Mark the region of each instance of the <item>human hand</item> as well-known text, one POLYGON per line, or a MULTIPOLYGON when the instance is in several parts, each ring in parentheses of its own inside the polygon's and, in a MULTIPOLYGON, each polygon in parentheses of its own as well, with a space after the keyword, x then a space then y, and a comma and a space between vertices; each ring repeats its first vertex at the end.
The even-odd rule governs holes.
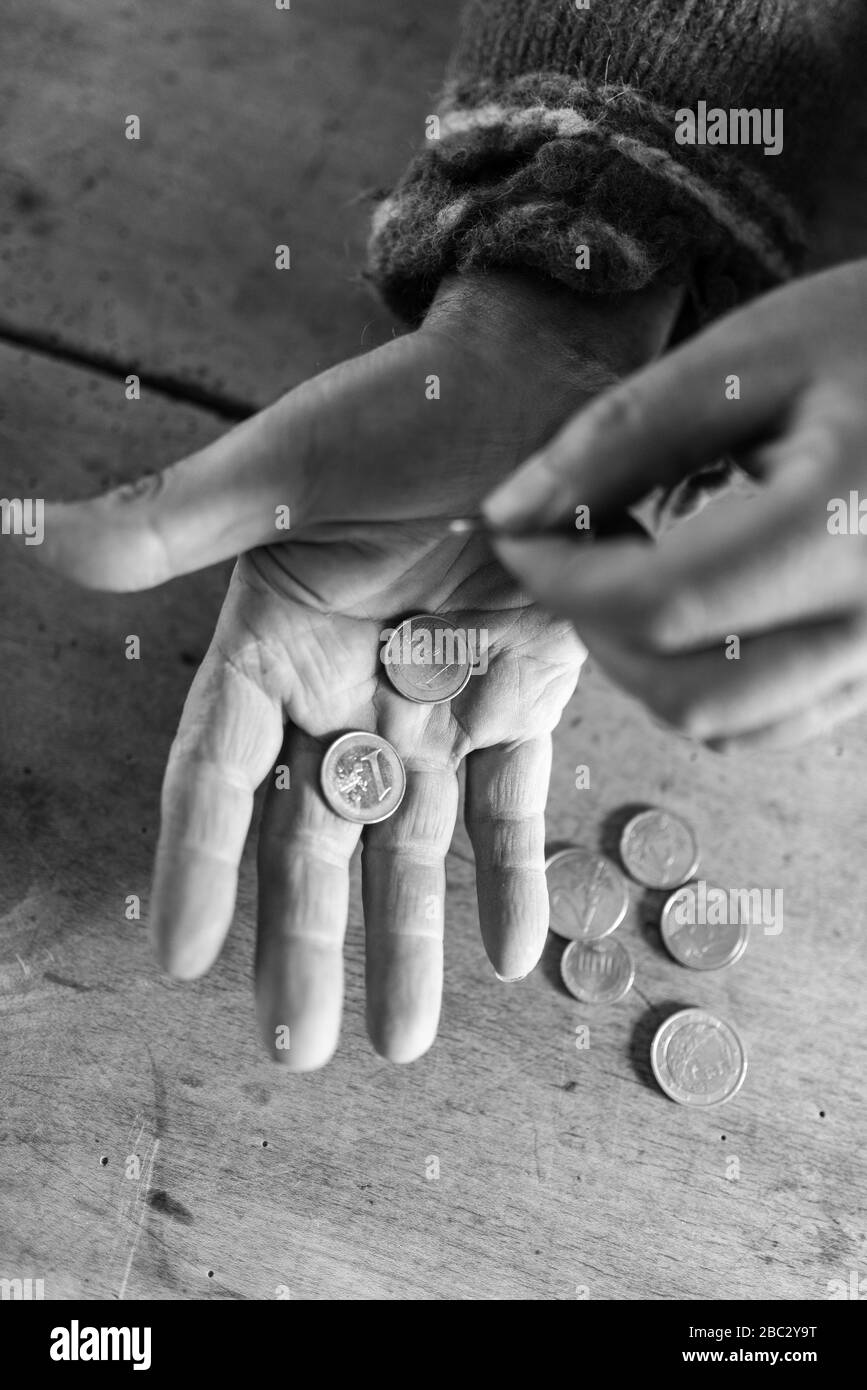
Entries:
POLYGON ((570 617, 591 653, 618 683, 674 728, 719 748, 784 746, 809 738, 867 707, 867 260, 810 277, 752 303, 593 401, 483 504, 491 526, 516 533, 544 532, 586 505, 594 524, 729 451, 759 483, 756 494, 707 511, 654 546, 634 541, 600 541, 589 546, 555 536, 496 540, 495 548, 506 566, 548 610, 570 617))
POLYGON ((606 317, 590 307, 566 320, 548 293, 508 283, 508 294, 448 285, 423 329, 326 373, 165 473, 93 501, 46 509, 44 560, 85 584, 116 589, 147 587, 243 550, 210 649, 194 680, 167 765, 151 912, 152 929, 162 964, 182 979, 201 976, 217 958, 232 920, 240 858, 258 785, 269 779, 260 832, 256 996, 262 1034, 272 1057, 300 1070, 324 1064, 337 1045, 342 1001, 342 945, 348 907, 348 866, 363 828, 334 815, 318 791, 323 748, 344 729, 377 730, 397 748, 407 769, 407 795, 393 818, 362 831, 368 1028, 377 1050, 399 1062, 419 1056, 435 1036, 441 994, 446 854, 458 808, 458 765, 467 760, 466 817, 476 859, 481 930, 494 969, 505 979, 526 975, 540 955, 547 928, 543 818, 554 728, 576 683, 584 652, 568 622, 551 620, 505 575, 483 538, 448 536, 444 518, 475 509, 481 496, 601 383, 655 348, 670 310, 606 317), (448 705, 418 705, 401 698, 381 674, 382 629, 419 610, 446 614, 464 628, 487 633, 488 668, 448 705), (276 529, 284 507, 291 508, 288 536, 276 529), (278 787, 274 766, 289 768, 289 787, 278 787), (439 380, 439 400, 427 398, 431 376, 439 380), (549 312, 537 318, 540 294, 549 312))

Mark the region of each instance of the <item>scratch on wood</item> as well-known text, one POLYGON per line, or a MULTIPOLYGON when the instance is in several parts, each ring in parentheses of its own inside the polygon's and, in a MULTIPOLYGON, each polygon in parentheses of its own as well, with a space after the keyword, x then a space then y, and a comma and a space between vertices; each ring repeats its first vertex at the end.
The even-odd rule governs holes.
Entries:
POLYGON ((538 1126, 534 1131, 534 1149, 538 1182, 550 1181, 553 1175, 559 1140, 562 1106, 562 1094, 566 1084, 564 1079, 567 1071, 567 1060, 571 1055, 571 1036, 569 1036, 566 1046, 560 1050, 559 1061, 559 1078, 553 1090, 552 1114, 550 1124, 550 1158, 547 1168, 547 1172, 543 1172, 543 1165, 540 1160, 538 1126))
POLYGON ((543 1171, 543 1166, 540 1158, 539 1145, 539 1133, 538 1126, 534 1126, 534 1156, 535 1160, 537 1181, 542 1184, 545 1180, 545 1175, 543 1171))
POLYGON ((613 1122, 609 1131, 610 1144, 613 1152, 616 1147, 622 1114, 622 1101, 625 1088, 625 1082, 620 1077, 616 1093, 615 1105, 613 1122))
POLYGON ((55 972, 46 970, 43 974, 43 980, 77 992, 92 992, 99 989, 105 989, 113 993, 109 986, 93 985, 85 985, 69 977, 64 976, 55 972))
POLYGON ((135 1182, 125 1177, 121 1180, 129 1185, 129 1192, 123 1191, 120 1204, 119 1218, 120 1238, 125 1248, 125 1264, 117 1295, 118 1300, 124 1299, 134 1259, 148 1210, 148 1194, 151 1186, 155 1163, 161 1141, 153 1135, 145 1136, 145 1124, 141 1123, 129 1154, 141 1154, 141 1165, 139 1181, 135 1182))

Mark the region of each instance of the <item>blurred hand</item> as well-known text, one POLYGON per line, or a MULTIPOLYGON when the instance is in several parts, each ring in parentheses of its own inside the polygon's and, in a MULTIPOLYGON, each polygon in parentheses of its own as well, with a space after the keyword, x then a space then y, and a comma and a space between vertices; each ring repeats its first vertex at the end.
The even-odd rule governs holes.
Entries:
POLYGON ((818 734, 867 706, 867 262, 857 262, 798 282, 756 301, 599 397, 571 421, 483 505, 492 526, 517 534, 543 531, 574 515, 575 506, 587 505, 592 525, 730 451, 760 483, 753 496, 712 508, 656 545, 602 540, 589 546, 556 536, 497 541, 496 550, 506 566, 548 610, 569 617, 599 664, 651 711, 686 734, 721 748, 784 746, 818 734))
POLYGON ((199 976, 215 962, 232 920, 239 865, 258 785, 269 780, 260 833, 256 994, 262 1036, 273 1057, 299 1070, 324 1064, 337 1044, 342 1002, 342 946, 347 917, 349 860, 361 837, 369 1032, 378 1051, 403 1062, 423 1053, 435 1037, 441 997, 446 855, 458 808, 458 766, 467 759, 466 819, 476 858, 481 931, 495 971, 506 980, 525 976, 539 958, 547 930, 543 819, 551 759, 551 733, 576 684, 584 652, 569 623, 546 616, 503 571, 483 537, 448 535, 447 518, 477 510, 480 498, 594 390, 657 350, 668 330, 675 297, 667 293, 603 310, 511 275, 446 285, 423 328, 308 382, 203 450, 159 474, 93 501, 47 508, 43 560, 82 583, 111 590, 147 587, 242 551, 208 654, 190 690, 166 772, 151 914, 156 947, 165 968, 184 979, 199 976), (399 697, 381 670, 382 631, 418 611, 436 612, 487 635, 488 668, 448 705, 419 705, 399 697), (347 729, 377 731, 396 747, 408 770, 406 798, 393 818, 364 829, 333 814, 319 792, 319 766, 329 741, 347 729), (290 786, 278 789, 274 765, 290 768, 290 786))

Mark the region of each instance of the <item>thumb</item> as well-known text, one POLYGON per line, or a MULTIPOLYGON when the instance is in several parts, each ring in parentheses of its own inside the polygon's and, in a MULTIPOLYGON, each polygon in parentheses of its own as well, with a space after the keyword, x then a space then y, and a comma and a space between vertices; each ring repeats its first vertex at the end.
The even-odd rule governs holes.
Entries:
POLYGON ((287 526, 301 524, 312 494, 305 482, 311 456, 309 410, 304 387, 300 387, 187 458, 93 499, 71 503, 47 503, 44 510, 44 542, 34 550, 34 558, 86 587, 122 592, 149 588, 269 542, 286 539, 287 526))

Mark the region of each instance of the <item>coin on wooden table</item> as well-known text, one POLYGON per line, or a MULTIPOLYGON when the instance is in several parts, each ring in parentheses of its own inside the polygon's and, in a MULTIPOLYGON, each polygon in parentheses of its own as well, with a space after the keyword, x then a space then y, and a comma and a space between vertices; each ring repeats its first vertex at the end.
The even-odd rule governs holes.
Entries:
POLYGON ((627 948, 615 938, 610 937, 596 942, 572 941, 565 949, 561 962, 561 974, 565 985, 574 997, 586 1003, 613 1003, 623 998, 632 987, 635 971, 633 960, 627 948))
POLYGON ((351 732, 336 739, 326 751, 321 765, 320 778, 323 795, 332 809, 345 820, 372 825, 386 819, 396 811, 404 796, 406 781, 404 765, 398 753, 385 739, 374 733, 351 732))
POLYGON ((568 940, 592 941, 601 939, 616 929, 625 915, 628 904, 628 894, 625 882, 615 866, 604 858, 582 847, 572 847, 554 854, 545 862, 550 908, 550 930, 568 940))
POLYGON ((407 699, 422 703, 443 703, 455 697, 466 685, 472 672, 474 660, 467 631, 443 616, 422 614, 407 619, 396 628, 386 644, 382 657, 386 673, 393 687, 407 699))
POLYGON ((666 901, 662 911, 660 924, 663 941, 672 957, 686 967, 698 970, 717 970, 732 965, 742 956, 747 946, 749 928, 746 922, 726 923, 706 922, 708 891, 724 894, 726 901, 728 897, 725 891, 703 882, 689 883, 675 890, 666 901))
POLYGON ((621 834, 620 851, 624 865, 633 878, 646 886, 657 889, 678 887, 692 877, 698 867, 699 855, 697 841, 691 828, 681 817, 660 808, 653 808, 632 817, 621 834))
POLYGON ((741 1088, 747 1071, 747 1055, 742 1041, 732 1025, 699 1008, 689 1008, 671 1015, 656 1032, 651 1049, 651 1065, 658 1084, 669 1097, 681 1104, 691 1106, 709 1106, 727 1101, 741 1088))

